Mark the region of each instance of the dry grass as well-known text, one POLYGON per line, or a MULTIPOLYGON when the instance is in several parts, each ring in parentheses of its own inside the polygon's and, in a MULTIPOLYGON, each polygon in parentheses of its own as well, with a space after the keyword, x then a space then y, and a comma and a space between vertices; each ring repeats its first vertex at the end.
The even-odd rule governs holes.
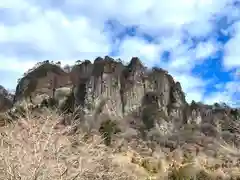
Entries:
POLYGON ((21 119, 17 122, 0 129, 1 134, 0 138, 1 142, 0 153, 0 179, 5 180, 10 179, 14 180, 21 179, 31 180, 40 179, 44 180, 59 179, 63 180, 67 179, 71 180, 76 179, 137 179, 131 173, 125 172, 118 165, 113 163, 112 160, 114 156, 110 149, 104 146, 100 137, 96 135, 85 141, 81 134, 77 134, 73 136, 65 136, 61 134, 63 130, 55 130, 53 127, 59 117, 56 114, 48 112, 43 117, 32 119, 21 119))
POLYGON ((167 154, 160 150, 159 152, 152 152, 152 156, 145 156, 129 148, 123 152, 105 146, 102 139, 99 135, 93 134, 87 138, 80 132, 70 136, 63 135, 63 133, 69 127, 62 127, 58 129, 53 128, 60 118, 55 112, 46 111, 43 115, 36 117, 29 113, 26 119, 20 119, 16 122, 0 128, 0 180, 55 180, 115 180, 133 180, 137 179, 148 180, 152 179, 159 180, 171 179, 174 180, 183 180, 200 179, 204 180, 217 179, 235 179, 240 178, 240 171, 239 166, 231 166, 223 165, 226 157, 230 155, 232 160, 237 161, 239 157, 239 152, 236 148, 226 144, 219 144, 218 149, 225 156, 213 157, 209 157, 202 152, 195 156, 191 156, 185 157, 181 147, 172 152, 167 154))

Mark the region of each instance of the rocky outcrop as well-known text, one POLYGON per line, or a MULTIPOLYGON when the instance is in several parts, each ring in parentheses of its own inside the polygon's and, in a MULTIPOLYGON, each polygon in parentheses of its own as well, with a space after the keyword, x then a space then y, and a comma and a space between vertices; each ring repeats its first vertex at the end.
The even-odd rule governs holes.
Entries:
POLYGON ((13 104, 11 97, 11 95, 4 87, 0 85, 0 112, 3 112, 11 108, 13 104))
MULTIPOLYGON (((18 83, 14 100, 16 102, 28 96, 33 103, 38 104, 47 98, 53 98, 59 110, 66 112, 73 112, 79 107, 84 114, 95 114, 92 112, 98 112, 98 114, 105 114, 109 117, 120 118, 133 114, 137 114, 138 118, 141 118, 144 125, 150 128, 158 124, 160 129, 162 122, 168 123, 177 122, 179 125, 184 124, 193 124, 200 125, 205 123, 209 123, 215 126, 222 123, 217 120, 226 118, 226 116, 230 117, 239 118, 239 110, 209 106, 199 103, 193 102, 189 105, 185 99, 185 95, 179 82, 175 82, 174 78, 165 70, 156 67, 151 69, 146 68, 142 63, 139 58, 133 57, 130 62, 126 65, 106 55, 104 58, 99 57, 95 59, 93 63, 88 60, 82 61, 70 68, 66 71, 58 65, 50 63, 46 61, 24 76, 18 83)), ((2 94, 6 93, 3 89, 2 94)), ((41 104, 47 104, 47 101, 41 104)))
POLYGON ((39 94, 45 94, 51 97, 55 97, 56 89, 65 87, 69 88, 73 85, 74 106, 81 106, 85 111, 90 113, 97 108, 103 113, 105 113, 111 116, 122 117, 136 111, 143 112, 145 108, 155 107, 156 111, 160 110, 164 112, 166 116, 182 116, 182 112, 186 104, 185 97, 179 82, 175 82, 172 76, 168 74, 168 72, 160 68, 146 69, 138 57, 133 57, 128 65, 124 65, 119 61, 117 61, 108 56, 103 58, 99 57, 92 63, 88 59, 72 67, 70 72, 68 73, 59 66, 55 64, 52 64, 47 61, 41 64, 23 77, 18 83, 14 100, 17 101, 25 97, 29 97, 31 101, 33 101, 31 97, 39 97, 39 94))
POLYGON ((157 110, 161 109, 167 115, 173 112, 174 107, 178 116, 184 108, 186 101, 179 82, 175 82, 171 75, 162 69, 156 68, 150 70, 145 67, 137 57, 133 57, 128 65, 125 66, 121 63, 107 56, 104 58, 97 58, 92 65, 89 61, 73 67, 74 74, 72 78, 75 84, 74 95, 75 95, 76 105, 82 106, 86 111, 90 112, 98 106, 101 106, 101 111, 111 115, 111 116, 122 117, 135 111, 140 111, 150 106, 154 106, 157 110))
POLYGON ((69 74, 67 73, 59 66, 58 65, 49 63, 49 61, 46 61, 40 65, 27 74, 22 78, 20 80, 18 84, 17 84, 14 102, 18 101, 24 98, 29 97, 31 101, 32 101, 31 97, 40 94, 46 94, 52 97, 54 93, 56 88, 68 86, 72 84, 70 80, 69 74))
POLYGON ((142 102, 142 100, 146 92, 145 93, 146 86, 146 82, 145 80, 147 71, 138 58, 134 57, 130 62, 124 69, 121 76, 121 90, 122 108, 122 112, 123 114, 127 114, 136 110, 141 106, 142 102))
POLYGON ((74 94, 76 102, 76 105, 80 105, 86 110, 90 112, 100 106, 104 109, 100 110, 109 114, 122 115, 122 110, 121 87, 121 75, 124 67, 122 64, 115 61, 111 58, 107 56, 105 59, 99 57, 95 60, 93 64, 88 63, 84 62, 78 66, 80 70, 77 83, 74 90, 74 94), (85 74, 82 77, 81 74, 85 74))

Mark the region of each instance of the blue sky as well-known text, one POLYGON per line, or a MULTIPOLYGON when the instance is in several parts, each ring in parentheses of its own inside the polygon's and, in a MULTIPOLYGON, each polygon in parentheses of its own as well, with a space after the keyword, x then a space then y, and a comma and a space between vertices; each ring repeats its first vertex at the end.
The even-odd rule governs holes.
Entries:
POLYGON ((32 68, 36 62, 46 60, 60 61, 64 64, 72 64, 79 59, 88 59, 92 60, 98 56, 110 55, 128 62, 134 56, 138 56, 149 67, 156 65, 168 70, 176 80, 181 82, 184 91, 188 102, 192 100, 204 102, 210 104, 217 102, 225 102, 231 105, 240 106, 240 49, 240 13, 240 0, 170 0, 166 1, 160 0, 103 0, 99 1, 87 0, 9 0, 0 2, 0 84, 9 89, 14 89, 18 80, 27 69, 32 68))

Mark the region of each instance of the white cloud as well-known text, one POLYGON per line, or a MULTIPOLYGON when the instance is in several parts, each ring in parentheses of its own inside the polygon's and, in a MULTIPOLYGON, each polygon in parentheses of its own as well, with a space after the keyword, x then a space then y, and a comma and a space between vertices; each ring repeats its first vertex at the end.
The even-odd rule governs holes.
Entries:
POLYGON ((191 101, 194 100, 196 102, 202 102, 204 97, 203 93, 204 95, 204 90, 192 90, 187 93, 186 94, 186 101, 189 103, 193 102, 191 101))
POLYGON ((0 4, 0 8, 11 8, 15 10, 24 10, 22 9, 28 8, 30 7, 28 2, 24 0, 11 0, 7 1, 1 1, 0 4))
POLYGON ((13 72, 22 73, 33 67, 36 63, 37 62, 31 61, 20 61, 19 59, 9 58, 8 57, 5 61, 3 60, 7 57, 2 57, 0 54, 0 59, 3 59, 0 62, 0 72, 1 70, 5 71, 7 70, 11 72, 11 71, 13 72))
POLYGON ((162 49, 161 45, 157 44, 152 44, 143 39, 134 37, 126 37, 121 44, 119 48, 119 57, 120 57, 126 60, 130 60, 132 56, 137 56, 142 60, 144 61, 147 66, 151 66, 155 64, 155 63, 159 63, 160 59, 159 58, 161 54, 162 50, 162 49))
POLYGON ((232 81, 221 85, 219 89, 219 91, 212 93, 205 97, 204 98, 204 102, 208 104, 213 104, 216 102, 224 102, 234 107, 239 107, 240 105, 240 81, 232 81))
POLYGON ((217 93, 212 93, 212 94, 207 96, 206 98, 205 96, 204 103, 211 105, 212 105, 217 102, 217 103, 224 102, 228 103, 231 102, 231 98, 225 93, 219 92, 215 92, 217 93))
POLYGON ((200 42, 197 46, 195 50, 195 59, 201 60, 211 56, 219 50, 221 49, 221 45, 219 43, 212 41, 209 41, 205 42, 200 42))
MULTIPOLYGON (((196 24, 191 25, 191 23, 196 23, 200 22, 205 28, 209 19, 213 13, 219 12, 226 1, 221 1, 221 3, 214 1, 195 1, 184 0, 180 1, 172 0, 165 2, 154 0, 147 1, 143 0, 123 1, 109 0, 105 0, 98 2, 93 6, 91 1, 81 1, 71 0, 58 2, 63 4, 57 4, 55 9, 46 8, 47 1, 43 1, 42 6, 40 1, 33 4, 29 1, 25 0, 9 0, 8 3, 2 3, 0 7, 9 8, 13 16, 18 16, 18 11, 27 11, 28 21, 20 22, 13 27, 1 26, 1 31, 0 42, 26 42, 34 45, 52 58, 68 58, 79 52, 87 53, 87 56, 93 56, 97 54, 106 54, 110 52, 111 46, 109 39, 102 31, 104 22, 109 19, 115 19, 124 25, 138 25, 140 29, 150 32, 167 32, 166 40, 171 40, 173 35, 179 37, 174 37, 178 42, 182 35, 181 27, 187 26, 189 30, 192 27, 196 28, 196 24), (77 16, 71 15, 71 12, 75 12, 77 16)), ((57 2, 49 1, 53 7, 57 2)), ((201 27, 201 33, 206 33, 201 27)), ((199 33, 193 33, 194 36, 199 33)))
POLYGON ((191 74, 186 72, 184 73, 179 73, 175 71, 169 71, 170 74, 174 76, 175 81, 179 81, 181 85, 183 90, 185 93, 187 102, 191 103, 192 100, 194 100, 198 102, 201 101, 203 101, 204 98, 205 88, 209 83, 209 81, 205 81, 199 77, 194 76, 191 74))
POLYGON ((202 80, 201 78, 190 75, 192 74, 186 73, 176 73, 172 72, 172 73, 170 71, 170 75, 171 74, 173 75, 175 80, 181 82, 182 88, 186 90, 187 91, 198 89, 200 89, 206 86, 208 82, 202 80))
MULTIPOLYGON (((158 63, 169 71, 178 80, 182 83, 183 88, 187 95, 187 100, 194 99, 199 100, 203 99, 204 88, 208 84, 199 77, 194 77, 190 71, 197 63, 203 63, 204 59, 215 53, 221 47, 213 40, 197 44, 196 48, 190 49, 194 43, 189 39, 184 45, 182 40, 186 39, 186 35, 196 37, 201 37, 207 35, 214 29, 214 25, 211 21, 215 14, 226 14, 226 4, 233 0, 170 0, 166 1, 152 0, 133 0, 129 1, 125 0, 120 1, 116 0, 89 1, 77 0, 44 0, 40 1, 34 0, 9 0, 7 1, 0 1, 0 9, 4 9, 4 14, 0 11, 0 71, 7 70, 18 73, 23 72, 38 61, 47 59, 54 60, 62 60, 62 64, 73 63, 78 59, 93 59, 98 56, 104 56, 115 50, 116 46, 112 44, 112 38, 116 40, 115 34, 104 30, 105 24, 107 20, 115 20, 124 26, 138 26, 138 32, 135 37, 126 36, 123 40, 117 40, 118 44, 117 48, 118 56, 125 60, 130 60, 132 56, 139 56, 147 65, 151 66, 158 63), (171 52, 170 63, 161 62, 160 58, 165 49, 171 52), (156 38, 154 43, 148 41, 139 35, 147 33, 156 38)), ((237 35, 226 47, 226 58, 225 63, 229 66, 237 66, 237 51, 233 49, 240 43, 237 35)), ((121 33, 123 29, 117 29, 121 33)), ((10 86, 6 82, 5 86, 10 86)))
MULTIPOLYGON (((49 11, 47 10, 43 12, 39 9, 36 8, 37 14, 36 18, 32 19, 27 22, 23 22, 18 24, 14 26, 7 26, 1 25, 0 31, 1 29, 0 43, 25 43, 29 44, 43 53, 45 58, 59 59, 63 59, 76 58, 82 54, 83 52, 83 56, 90 57, 94 57, 97 55, 101 55, 109 53, 110 49, 110 44, 107 37, 101 32, 101 29, 99 29, 89 22, 88 17, 80 16, 76 19, 69 19, 63 14, 60 11, 54 10, 49 11)), ((12 53, 14 56, 14 50, 9 49, 13 51, 12 53)))
POLYGON ((167 69, 171 69, 175 71, 181 72, 184 71, 184 72, 186 71, 190 71, 193 67, 195 64, 194 60, 193 60, 189 54, 185 55, 187 56, 178 56, 174 58, 176 59, 171 60, 169 64, 168 65, 167 69))
POLYGON ((180 44, 173 49, 172 50, 171 59, 170 57, 170 62, 167 67, 169 69, 175 69, 175 71, 190 71, 195 65, 204 63, 204 60, 214 55, 217 51, 221 49, 221 45, 216 42, 210 40, 206 42, 201 42, 197 44, 195 48, 191 47, 193 44, 191 41, 187 43, 183 44, 180 44))
POLYGON ((240 39, 240 22, 236 22, 232 27, 231 30, 235 33, 233 37, 229 40, 225 46, 225 51, 224 64, 226 69, 239 68, 240 68, 240 59, 239 61, 240 53, 239 49, 240 39))

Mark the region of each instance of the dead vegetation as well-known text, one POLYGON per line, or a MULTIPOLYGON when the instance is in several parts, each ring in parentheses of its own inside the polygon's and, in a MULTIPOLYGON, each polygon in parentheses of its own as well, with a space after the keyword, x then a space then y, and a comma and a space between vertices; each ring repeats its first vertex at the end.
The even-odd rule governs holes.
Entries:
POLYGON ((71 136, 64 136, 63 133, 64 129, 57 129, 52 128, 59 118, 56 114, 48 112, 43 116, 32 120, 29 115, 29 119, 20 119, 19 121, 5 127, 1 127, 0 168, 0 179, 15 179, 13 180, 22 179, 70 179, 68 180, 77 179, 114 179, 134 179, 130 173, 124 172, 122 168, 111 162, 114 157, 112 150, 104 145, 100 136, 94 135, 85 139, 82 134, 78 134, 71 136))
MULTIPOLYGON (((195 179, 199 180, 236 179, 240 179, 240 153, 237 148, 220 140, 212 144, 212 149, 209 147, 208 151, 198 150, 198 153, 193 153, 194 146, 191 143, 180 146, 172 151, 168 151, 162 145, 158 146, 152 146, 140 139, 128 138, 127 143, 125 138, 113 138, 113 146, 105 146, 103 136, 93 132, 85 134, 80 130, 74 134, 68 136, 63 133, 72 126, 62 126, 58 128, 53 128, 59 121, 61 117, 54 112, 46 109, 44 113, 34 114, 28 111, 25 118, 19 117, 19 120, 0 128, 0 180, 50 180, 54 179, 65 180, 115 180, 139 180, 151 180, 149 179, 162 180, 168 179, 173 180, 191 180, 195 179), (211 156, 207 153, 211 150, 215 152, 211 156), (124 144, 125 148, 120 148, 124 144)), ((101 128, 111 134, 113 125, 109 121, 105 121, 105 126, 101 128)), ((189 137, 191 132, 186 130, 177 135, 189 137)), ((170 142, 170 138, 165 141, 170 142)))

